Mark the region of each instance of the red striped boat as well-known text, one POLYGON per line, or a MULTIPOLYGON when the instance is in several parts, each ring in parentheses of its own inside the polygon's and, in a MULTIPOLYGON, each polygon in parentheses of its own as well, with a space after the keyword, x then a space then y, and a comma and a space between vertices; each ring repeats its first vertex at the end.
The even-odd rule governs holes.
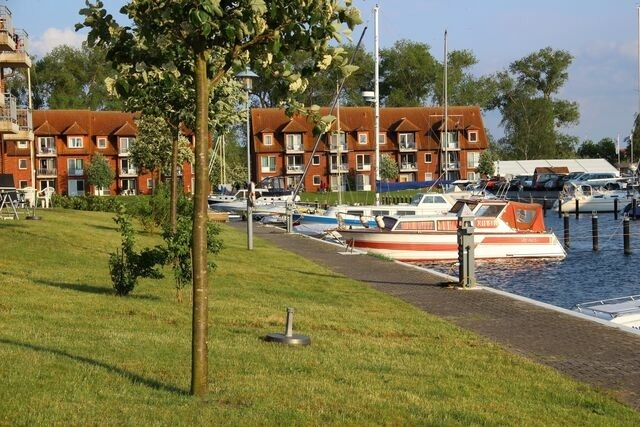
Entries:
POLYGON ((554 233, 545 229, 542 207, 536 204, 493 199, 495 200, 459 200, 447 214, 428 216, 387 216, 377 217, 378 228, 338 230, 349 247, 381 255, 394 259, 404 261, 445 261, 458 259, 458 224, 462 217, 458 214, 466 207, 471 210, 474 241, 474 259, 519 258, 551 258, 562 259, 566 257, 566 252, 554 233))

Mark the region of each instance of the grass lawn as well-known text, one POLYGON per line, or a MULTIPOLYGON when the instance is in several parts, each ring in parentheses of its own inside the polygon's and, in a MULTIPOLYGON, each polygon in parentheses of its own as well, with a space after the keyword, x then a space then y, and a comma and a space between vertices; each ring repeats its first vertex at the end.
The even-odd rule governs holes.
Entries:
MULTIPOLYGON (((121 241, 111 214, 52 209, 39 211, 43 221, 0 221, 0 421, 0 425, 486 425, 640 425, 640 415, 609 396, 520 357, 403 302, 274 247, 256 237, 253 251, 246 251, 246 235, 223 224, 221 235, 226 247, 215 259, 218 268, 210 277, 209 393, 205 399, 190 397, 191 311, 188 294, 182 303, 177 303, 170 270, 164 280, 143 280, 128 298, 113 295, 107 264, 108 255, 121 241), (311 336, 312 344, 307 347, 287 347, 261 340, 268 333, 283 332, 286 307, 295 307, 294 332, 311 336)), ((158 235, 141 232, 137 237, 138 248, 162 243, 158 235)))

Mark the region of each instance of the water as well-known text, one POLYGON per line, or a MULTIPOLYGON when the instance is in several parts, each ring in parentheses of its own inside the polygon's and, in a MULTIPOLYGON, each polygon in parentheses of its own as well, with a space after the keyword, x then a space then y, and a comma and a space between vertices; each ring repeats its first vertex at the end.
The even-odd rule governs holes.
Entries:
MULTIPOLYGON (((564 260, 550 260, 524 259, 476 261, 476 279, 480 284, 564 308, 570 308, 578 303, 617 297, 640 294, 640 220, 630 221, 630 230, 631 254, 625 256, 623 242, 623 221, 620 215, 616 221, 612 213, 600 213, 598 217, 599 239, 599 252, 592 251, 592 223, 591 214, 582 214, 576 219, 574 215, 569 218, 570 232, 570 247, 564 260)), ((547 228, 553 230, 562 243, 564 238, 563 218, 559 218, 556 212, 548 211, 545 220, 547 228)), ((456 276, 458 272, 457 265, 447 264, 421 264, 420 265, 456 276)))

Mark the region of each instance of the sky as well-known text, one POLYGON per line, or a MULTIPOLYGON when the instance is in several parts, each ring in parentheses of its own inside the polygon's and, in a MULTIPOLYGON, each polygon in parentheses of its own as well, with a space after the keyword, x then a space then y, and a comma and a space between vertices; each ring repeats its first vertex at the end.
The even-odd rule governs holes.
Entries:
MULTIPOLYGON (((631 132, 634 116, 640 107, 638 45, 638 4, 629 0, 456 0, 353 0, 354 5, 359 8, 364 22, 352 35, 355 43, 366 25, 364 40, 367 51, 374 52, 374 6, 379 5, 379 42, 381 48, 392 47, 396 41, 404 39, 429 44, 433 56, 442 61, 444 53, 444 33, 446 29, 448 50, 470 50, 479 62, 471 71, 476 75, 488 75, 507 69, 510 63, 546 47, 567 51, 574 57, 567 82, 556 97, 579 103, 580 123, 562 131, 580 139, 597 141, 606 137, 623 140, 631 132)), ((57 45, 65 44, 79 47, 87 32, 75 33, 74 26, 81 18, 77 11, 85 5, 85 0, 0 0, 0 5, 6 5, 11 10, 15 27, 26 30, 30 38, 30 53, 40 58, 57 45)), ((486 126, 495 138, 503 135, 498 113, 486 113, 484 117, 486 126)), ((102 0, 108 11, 116 15, 125 0, 102 0)))

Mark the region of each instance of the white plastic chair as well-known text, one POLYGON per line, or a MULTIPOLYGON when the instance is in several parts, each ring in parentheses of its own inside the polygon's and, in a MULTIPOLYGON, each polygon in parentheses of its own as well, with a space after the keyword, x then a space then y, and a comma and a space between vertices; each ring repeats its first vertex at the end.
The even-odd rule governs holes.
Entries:
POLYGON ((41 207, 44 208, 50 208, 51 204, 51 197, 54 192, 55 194, 55 189, 51 187, 46 187, 45 189, 41 190, 38 194, 41 199, 41 207))
POLYGON ((24 200, 26 207, 30 208, 34 206, 36 202, 36 189, 33 187, 25 187, 20 190, 23 194, 24 196, 24 200))

